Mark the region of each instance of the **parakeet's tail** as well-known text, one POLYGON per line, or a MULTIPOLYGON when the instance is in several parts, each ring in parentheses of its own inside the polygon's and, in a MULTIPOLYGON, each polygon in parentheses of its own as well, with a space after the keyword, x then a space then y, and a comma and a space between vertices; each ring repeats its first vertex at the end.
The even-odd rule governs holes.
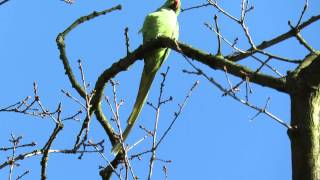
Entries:
MULTIPOLYGON (((139 89, 134 107, 129 118, 128 119, 126 128, 122 135, 123 141, 125 141, 128 135, 133 127, 134 123, 138 117, 147 98, 149 89, 150 89, 151 85, 156 74, 158 69, 151 69, 144 67, 144 69, 141 77, 139 89)), ((117 143, 119 144, 114 145, 111 151, 115 156, 121 149, 121 143, 117 143)))

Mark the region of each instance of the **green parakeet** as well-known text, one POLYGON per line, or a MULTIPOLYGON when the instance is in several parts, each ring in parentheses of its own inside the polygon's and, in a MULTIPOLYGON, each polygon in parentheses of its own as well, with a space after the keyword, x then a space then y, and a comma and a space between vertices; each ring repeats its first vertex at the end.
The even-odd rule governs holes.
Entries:
MULTIPOLYGON (((180 0, 167 0, 160 8, 146 16, 142 29, 140 31, 143 35, 143 43, 161 36, 169 37, 174 39, 178 39, 179 33, 179 27, 178 23, 177 18, 180 12, 180 8, 181 4, 180 0)), ((169 48, 161 48, 155 50, 146 56, 144 60, 144 66, 140 82, 139 90, 136 99, 132 112, 127 122, 127 126, 125 130, 122 135, 124 141, 125 140, 133 127, 134 124, 147 98, 148 92, 150 88, 156 74, 159 69, 164 61, 168 57, 170 50, 169 48)), ((120 151, 121 147, 121 143, 117 143, 112 149, 112 153, 116 154, 120 151)))

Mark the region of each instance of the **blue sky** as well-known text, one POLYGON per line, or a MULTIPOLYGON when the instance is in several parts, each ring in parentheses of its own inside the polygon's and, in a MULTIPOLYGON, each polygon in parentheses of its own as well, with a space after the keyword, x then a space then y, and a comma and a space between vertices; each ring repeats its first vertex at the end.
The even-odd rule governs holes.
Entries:
MULTIPOLYGON (((74 96, 79 97, 72 88, 64 72, 55 41, 56 36, 80 16, 122 4, 123 10, 100 17, 82 25, 70 33, 66 40, 68 56, 79 80, 79 72, 77 68, 77 60, 82 59, 87 81, 94 84, 98 75, 116 61, 126 55, 124 36, 124 28, 129 27, 130 46, 133 50, 141 44, 142 38, 138 32, 142 25, 145 15, 160 6, 163 1, 104 1, 86 1, 78 0, 74 5, 68 5, 59 0, 44 2, 39 0, 21 1, 12 0, 0 7, 0 75, 1 79, 0 108, 16 102, 33 93, 32 84, 35 80, 38 84, 40 97, 45 106, 50 109, 54 109, 60 101, 63 107, 63 116, 68 116, 79 110, 79 105, 68 99, 60 92, 61 88, 70 91, 74 96)), ((201 81, 165 142, 160 146, 158 157, 173 162, 168 164, 156 161, 154 179, 164 179, 162 166, 167 165, 169 169, 169 179, 209 179, 226 180, 233 179, 248 180, 291 179, 290 144, 285 128, 262 114, 252 121, 249 120, 257 113, 228 97, 221 97, 221 92, 203 78, 182 73, 183 69, 192 70, 183 57, 173 51, 160 71, 165 71, 166 67, 171 66, 165 88, 165 97, 173 96, 175 100, 162 108, 159 133, 162 134, 173 118, 173 114, 178 108, 178 103, 182 102, 188 90, 197 79, 201 81)), ((230 41, 239 36, 239 47, 246 50, 249 46, 243 35, 240 26, 231 21, 211 7, 182 12, 179 18, 180 26, 180 41, 210 53, 216 53, 216 36, 204 26, 204 22, 213 23, 213 15, 218 13, 221 32, 230 41)), ((303 0, 293 2, 288 0, 278 1, 257 1, 249 1, 254 4, 254 10, 248 14, 247 23, 255 43, 260 43, 289 30, 288 19, 296 23, 304 4, 303 0)), ((0 113, 0 147, 9 145, 10 132, 24 137, 22 143, 37 142, 39 148, 43 147, 55 125, 50 119, 42 119, 10 113, 0 113)), ((97 154, 87 154, 80 162, 75 155, 52 154, 49 159, 48 172, 49 179, 99 179, 98 167, 107 163, 97 154)), ((118 96, 126 101, 120 112, 122 120, 126 120, 131 111, 139 82, 143 63, 139 60, 129 70, 118 75, 115 80, 119 81, 118 96)), ((250 98, 255 105, 263 106, 270 96, 269 110, 285 121, 290 122, 290 101, 287 95, 252 84, 254 92, 250 98)), ((81 122, 68 121, 53 145, 53 149, 64 149, 72 147, 81 122)), ((294 38, 266 50, 279 55, 299 59, 306 55, 307 51, 301 47, 294 38)), ((24 179, 38 179, 40 175, 40 156, 21 161, 19 167, 15 167, 14 178, 28 169, 30 173, 24 179)), ((316 32, 320 30, 320 23, 318 22, 301 32, 307 41, 316 48, 320 50, 320 42, 316 32)), ((145 106, 137 124, 142 124, 151 130, 155 113, 150 107, 145 106)), ((97 142, 106 138, 99 124, 94 119, 90 131, 90 138, 97 142)), ((133 161, 133 166, 138 176, 145 180, 148 157, 144 157, 144 161, 133 161)), ((220 4, 231 13, 238 17, 240 13, 240 0, 230 2, 224 1, 220 4)), ((319 13, 320 1, 310 0, 308 10, 303 20, 319 13)), ((223 84, 227 84, 223 73, 214 71, 196 63, 203 70, 223 84)), ((161 78, 158 75, 149 94, 149 101, 156 102, 161 78)), ((144 135, 142 130, 135 128, 127 143, 133 143, 144 135)), ((273 60, 270 64, 275 66, 284 74, 293 67, 273 60)), ((207 1, 183 1, 182 8, 205 3, 207 1)), ((10 168, 5 168, 0 171, 0 179, 7 179, 10 168)), ((241 63, 253 68, 257 67, 257 63, 252 63, 252 58, 241 63)), ((10 153, 0 151, 0 163, 6 160, 10 153)), ((143 150, 151 142, 150 139, 137 147, 136 151, 143 150)), ((224 44, 222 48, 224 55, 228 54, 233 50, 224 44)), ((106 143, 105 155, 111 160, 112 156, 109 152, 110 144, 106 143)), ((108 117, 112 116, 105 103, 104 109, 108 117)), ((18 153, 29 152, 31 148, 19 149, 18 153)), ((111 89, 109 85, 105 94, 111 97, 111 89)), ((234 84, 240 80, 230 77, 234 84)), ((239 94, 243 95, 244 89, 239 94)))

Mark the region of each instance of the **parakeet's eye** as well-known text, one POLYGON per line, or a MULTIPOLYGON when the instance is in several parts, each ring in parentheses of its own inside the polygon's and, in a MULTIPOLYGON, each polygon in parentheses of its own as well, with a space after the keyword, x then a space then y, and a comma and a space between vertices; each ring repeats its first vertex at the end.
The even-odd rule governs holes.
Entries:
POLYGON ((179 0, 175 0, 175 4, 177 9, 178 9, 180 1, 179 0))
POLYGON ((172 1, 172 5, 171 3, 170 9, 173 9, 171 10, 177 11, 179 7, 179 2, 180 4, 179 0, 176 0, 172 1))

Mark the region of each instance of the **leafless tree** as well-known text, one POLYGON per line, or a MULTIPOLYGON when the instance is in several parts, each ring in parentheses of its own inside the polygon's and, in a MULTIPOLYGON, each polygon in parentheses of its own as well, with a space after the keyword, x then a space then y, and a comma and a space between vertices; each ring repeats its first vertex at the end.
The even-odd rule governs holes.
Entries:
MULTIPOLYGON (((7 161, 0 165, 0 169, 6 166, 10 167, 10 179, 17 162, 26 158, 41 154, 41 179, 46 179, 46 169, 50 153, 79 154, 80 159, 85 153, 99 153, 109 165, 102 168, 100 172, 102 179, 109 179, 113 173, 120 179, 138 179, 131 162, 132 160, 150 154, 150 159, 148 165, 148 179, 151 179, 155 160, 170 164, 170 160, 164 160, 158 157, 156 152, 159 145, 167 135, 176 121, 198 83, 198 81, 192 85, 183 102, 179 104, 178 109, 174 114, 174 118, 164 134, 158 136, 157 131, 160 110, 162 106, 171 101, 172 97, 164 98, 164 88, 169 69, 162 74, 163 79, 160 87, 158 100, 154 103, 148 102, 149 106, 155 111, 154 127, 151 131, 140 125, 140 129, 147 135, 131 146, 122 141, 122 128, 125 126, 121 124, 119 109, 123 106, 123 101, 118 99, 117 94, 118 83, 112 79, 121 72, 125 71, 138 60, 144 58, 147 53, 158 48, 169 48, 181 54, 182 58, 190 65, 190 69, 183 70, 186 74, 198 76, 205 79, 222 92, 223 96, 228 96, 240 103, 253 109, 257 112, 253 119, 260 115, 264 114, 274 120, 286 129, 291 142, 292 160, 292 180, 320 180, 320 68, 320 51, 309 45, 300 32, 320 20, 320 15, 313 16, 305 21, 301 21, 309 6, 308 0, 306 0, 298 19, 296 23, 289 21, 289 30, 275 37, 256 45, 246 22, 247 13, 251 13, 254 7, 246 0, 241 0, 240 17, 236 16, 226 10, 215 0, 208 0, 203 4, 183 9, 182 12, 208 7, 217 10, 218 14, 214 16, 213 24, 205 23, 206 27, 216 35, 218 48, 216 54, 209 54, 182 42, 165 37, 160 37, 144 44, 130 52, 128 29, 125 29, 127 55, 116 61, 108 68, 104 70, 96 80, 93 90, 89 92, 82 64, 79 59, 79 68, 82 82, 78 82, 67 57, 65 40, 69 33, 83 23, 98 17, 121 9, 121 5, 98 12, 94 12, 78 19, 57 36, 56 40, 63 66, 72 86, 82 99, 77 99, 76 96, 65 90, 61 91, 82 109, 68 117, 61 117, 62 107, 59 102, 56 110, 52 111, 47 110, 42 104, 39 97, 36 82, 34 86, 34 96, 26 98, 19 102, 7 107, 0 109, 0 112, 12 112, 25 114, 43 118, 48 116, 56 126, 44 147, 33 151, 18 155, 15 154, 16 149, 34 145, 34 143, 20 144, 21 137, 11 136, 10 141, 14 146, 1 149, 1 151, 12 150, 12 155, 7 161), (268 110, 269 99, 267 99, 265 105, 260 107, 251 102, 249 98, 252 92, 251 83, 275 90, 289 95, 291 100, 291 121, 288 123, 275 115, 268 110), (85 117, 72 149, 60 150, 51 149, 51 145, 63 127, 63 122, 67 120, 79 120, 78 115, 84 113, 85 117), (103 128, 110 144, 122 143, 122 151, 112 160, 105 159, 103 141, 96 143, 88 138, 89 127, 94 115, 103 128), (301 46, 308 51, 304 59, 293 59, 270 53, 266 49, 285 41, 291 38, 296 38, 301 46), (243 32, 245 38, 250 46, 250 49, 241 49, 238 40, 230 40, 224 36, 219 26, 219 16, 225 16, 238 25, 243 32), (223 85, 200 68, 199 64, 206 65, 214 71, 222 71, 225 75, 227 86, 223 85), (132 154, 128 152, 147 137, 152 137, 152 146, 146 151, 136 154, 132 154), (281 74, 276 68, 269 64, 273 60, 295 65, 295 69, 289 69, 286 75, 281 74), (261 64, 258 68, 252 69, 238 63, 249 58, 261 64), (101 103, 107 103, 112 114, 112 119, 107 119, 102 109, 101 103), (225 55, 221 51, 222 43, 226 43, 235 52, 225 55), (113 89, 112 98, 104 96, 104 89, 109 82, 113 89), (264 73, 261 68, 268 68, 273 73, 264 73), (231 76, 239 78, 238 82, 232 82, 231 76), (239 89, 245 89, 243 98, 239 93, 239 89)), ((167 167, 164 165, 163 171, 167 177, 167 167)), ((27 171, 18 178, 20 179, 29 172, 27 171)), ((73 1, 64 1, 68 3, 73 3, 73 1)))

